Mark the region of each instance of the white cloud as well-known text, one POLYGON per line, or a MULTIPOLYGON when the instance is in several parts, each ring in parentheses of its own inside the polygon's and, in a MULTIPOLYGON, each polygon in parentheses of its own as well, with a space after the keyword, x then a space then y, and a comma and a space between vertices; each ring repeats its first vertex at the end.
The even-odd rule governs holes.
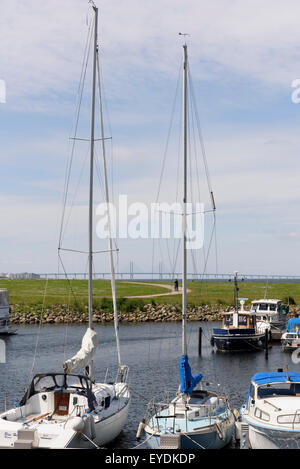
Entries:
MULTIPOLYGON (((189 32, 190 53, 193 71, 196 76, 222 81, 230 80, 232 72, 240 75, 245 79, 256 80, 271 87, 281 85, 288 87, 300 72, 298 64, 298 45, 300 41, 298 22, 300 4, 295 1, 246 0, 240 1, 216 0, 212 3, 196 0, 162 0, 158 2, 124 1, 103 0, 99 5, 100 23, 100 42, 103 46, 105 74, 110 80, 110 92, 124 98, 127 93, 134 95, 136 81, 142 78, 155 84, 157 72, 173 76, 179 61, 181 40, 178 36, 179 31, 189 32)), ((45 3, 32 0, 13 0, 2 4, 0 23, 0 72, 9 89, 10 104, 18 108, 29 106, 27 97, 31 97, 30 108, 40 110, 50 105, 54 100, 58 106, 58 97, 65 93, 73 95, 79 75, 87 28, 85 24, 88 7, 87 2, 78 0, 49 0, 45 3), (34 102, 33 97, 39 97, 39 102, 34 102)))

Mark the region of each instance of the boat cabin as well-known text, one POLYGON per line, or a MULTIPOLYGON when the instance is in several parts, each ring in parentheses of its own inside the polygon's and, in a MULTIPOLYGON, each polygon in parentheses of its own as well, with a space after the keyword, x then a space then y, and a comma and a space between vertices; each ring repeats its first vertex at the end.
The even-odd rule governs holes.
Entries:
POLYGON ((300 420, 296 410, 300 404, 300 373, 291 372, 293 373, 278 371, 280 372, 273 372, 257 373, 252 377, 248 392, 246 404, 246 409, 249 415, 257 422, 262 421, 265 425, 272 424, 273 428, 280 425, 284 426, 295 425, 299 426, 300 420))
POLYGON ((287 305, 283 305, 281 300, 275 299, 263 299, 259 300, 255 300, 251 302, 251 309, 250 311, 255 314, 260 316, 265 315, 272 315, 280 313, 284 313, 284 314, 288 313, 289 309, 287 305))
POLYGON ((244 329, 254 329, 256 325, 256 316, 253 314, 244 311, 242 312, 232 312, 224 313, 223 316, 223 321, 222 328, 225 329, 237 329, 235 328, 244 329))

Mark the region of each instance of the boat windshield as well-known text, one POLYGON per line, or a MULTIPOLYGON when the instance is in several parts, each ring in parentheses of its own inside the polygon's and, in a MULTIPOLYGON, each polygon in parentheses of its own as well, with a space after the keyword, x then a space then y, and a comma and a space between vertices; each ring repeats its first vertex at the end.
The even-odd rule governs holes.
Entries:
POLYGON ((263 385, 259 387, 257 392, 258 398, 263 399, 261 398, 280 396, 300 396, 300 383, 297 383, 286 382, 282 383, 270 383, 263 385))
POLYGON ((65 388, 76 388, 76 389, 80 388, 83 390, 87 388, 86 380, 82 376, 78 375, 50 374, 51 375, 37 376, 33 384, 35 392, 41 392, 52 391, 52 390, 64 387, 65 388))
POLYGON ((28 389, 22 399, 20 405, 24 405, 29 398, 33 395, 42 392, 47 392, 56 391, 64 389, 73 390, 77 393, 87 396, 92 403, 92 384, 88 378, 82 375, 78 375, 58 373, 50 373, 48 374, 40 374, 35 376, 32 381, 28 389))

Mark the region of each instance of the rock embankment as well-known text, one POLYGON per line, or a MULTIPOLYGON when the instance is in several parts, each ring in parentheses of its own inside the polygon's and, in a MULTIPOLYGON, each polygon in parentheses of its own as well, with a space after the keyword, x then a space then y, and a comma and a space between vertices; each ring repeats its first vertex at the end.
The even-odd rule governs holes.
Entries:
MULTIPOLYGON (((11 305, 11 324, 38 324, 41 319, 43 324, 81 324, 88 323, 88 314, 87 307, 82 311, 77 310, 66 305, 57 305, 44 309, 32 306, 16 305, 11 305)), ((166 322, 181 321, 181 308, 175 305, 157 305, 147 304, 130 312, 119 312, 119 319, 120 323, 166 322)), ((217 321, 221 319, 224 309, 218 306, 208 306, 188 307, 187 312, 187 317, 189 321, 217 321)), ((113 321, 113 311, 108 311, 94 310, 93 319, 93 323, 108 323, 113 321)))
MULTIPOLYGON (((11 305, 11 324, 38 324, 42 318, 43 324, 84 324, 88 323, 88 313, 86 306, 84 310, 80 310, 63 305, 55 305, 50 308, 43 309, 35 306, 11 305)), ((126 312, 119 311, 119 323, 165 322, 181 321, 181 309, 179 306, 166 304, 158 305, 147 304, 126 312)), ((223 307, 219 305, 211 306, 206 305, 202 306, 188 306, 187 311, 187 317, 189 321, 220 321, 224 312, 232 310, 231 307, 223 307)), ((93 319, 93 323, 108 323, 113 322, 113 312, 108 310, 94 310, 93 319)), ((291 315, 300 315, 300 307, 295 306, 291 306, 290 311, 291 315)))

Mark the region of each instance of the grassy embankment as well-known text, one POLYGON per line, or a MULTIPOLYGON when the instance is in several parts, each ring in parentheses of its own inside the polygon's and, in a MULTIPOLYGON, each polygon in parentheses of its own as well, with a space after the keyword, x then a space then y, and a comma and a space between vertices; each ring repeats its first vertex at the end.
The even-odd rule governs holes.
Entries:
MULTIPOLYGON (((157 304, 172 304, 181 305, 181 295, 161 296, 150 298, 124 298, 128 296, 155 295, 169 292, 160 286, 160 283, 172 285, 172 282, 152 282, 156 286, 126 282, 117 282, 117 292, 119 309, 126 312, 143 306, 148 303, 157 304)), ((49 280, 45 296, 45 308, 55 305, 68 305, 78 310, 86 310, 87 300, 87 281, 81 280, 73 280, 70 285, 67 280, 49 280)), ((188 302, 189 306, 210 305, 216 305, 229 306, 233 305, 233 282, 211 283, 202 283, 195 281, 190 281, 187 286, 191 291, 188 295, 188 302)), ((18 305, 18 311, 29 306, 40 308, 43 303, 46 284, 46 280, 0 280, 0 288, 8 288, 11 306, 18 305)), ((296 304, 300 305, 300 284, 275 283, 267 285, 267 298, 278 298, 286 301, 286 297, 292 297, 296 304)), ((95 307, 102 309, 111 309, 111 289, 109 281, 97 280, 94 284, 94 297, 95 307)), ((249 305, 251 300, 264 298, 266 285, 262 283, 240 282, 240 288, 239 297, 248 298, 247 304, 249 305)))

